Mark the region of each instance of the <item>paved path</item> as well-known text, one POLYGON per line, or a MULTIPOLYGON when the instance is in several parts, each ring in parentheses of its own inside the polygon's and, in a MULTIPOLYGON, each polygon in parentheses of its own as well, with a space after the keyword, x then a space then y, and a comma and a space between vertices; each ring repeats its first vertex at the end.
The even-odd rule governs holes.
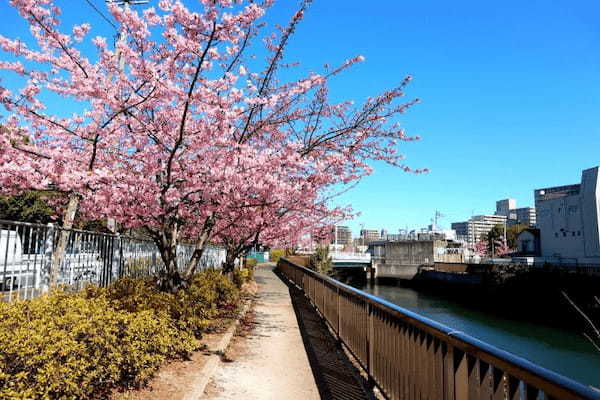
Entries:
POLYGON ((248 400, 261 399, 294 399, 309 400, 321 398, 311 368, 290 296, 288 288, 273 272, 273 266, 257 268, 255 278, 260 287, 254 310, 255 318, 255 327, 244 343, 242 353, 231 362, 222 363, 213 379, 213 388, 205 397, 212 399, 243 399, 248 400))

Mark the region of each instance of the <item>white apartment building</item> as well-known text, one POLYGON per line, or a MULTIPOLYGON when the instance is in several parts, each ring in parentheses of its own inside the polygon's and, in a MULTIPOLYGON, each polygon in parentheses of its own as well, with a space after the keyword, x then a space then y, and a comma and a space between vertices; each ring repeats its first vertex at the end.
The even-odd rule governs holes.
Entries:
POLYGON ((600 233, 599 229, 600 209, 600 166, 583 170, 580 184, 538 189, 534 191, 537 214, 537 226, 540 231, 541 257, 551 262, 587 264, 600 264, 600 233))
POLYGON ((379 230, 367 229, 361 229, 360 232, 360 237, 362 241, 362 245, 367 244, 373 241, 377 241, 381 239, 380 232, 379 230))
POLYGON ((472 217, 469 221, 452 223, 451 228, 456 231, 457 238, 466 242, 468 246, 473 246, 496 225, 505 225, 507 221, 507 217, 504 215, 480 215, 472 217))
POLYGON ((352 245, 352 233, 349 227, 347 226, 335 225, 333 231, 333 237, 332 244, 341 246, 342 248, 348 246, 352 245))
POLYGON ((536 224, 536 210, 532 207, 527 207, 517 208, 515 199, 504 199, 496 202, 496 215, 503 215, 507 217, 507 225, 523 224, 533 228, 536 224))

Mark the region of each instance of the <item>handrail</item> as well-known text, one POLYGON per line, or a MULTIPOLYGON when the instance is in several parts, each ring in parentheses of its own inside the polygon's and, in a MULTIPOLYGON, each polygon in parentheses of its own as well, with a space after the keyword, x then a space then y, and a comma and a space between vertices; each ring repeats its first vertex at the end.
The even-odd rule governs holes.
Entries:
POLYGON ((482 398, 537 399, 542 392, 546 399, 600 399, 600 392, 513 354, 446 326, 409 310, 347 285, 283 258, 278 262, 278 268, 292 282, 301 288, 319 311, 337 336, 365 370, 373 384, 377 385, 388 398, 412 398, 416 397, 452 399, 482 398))

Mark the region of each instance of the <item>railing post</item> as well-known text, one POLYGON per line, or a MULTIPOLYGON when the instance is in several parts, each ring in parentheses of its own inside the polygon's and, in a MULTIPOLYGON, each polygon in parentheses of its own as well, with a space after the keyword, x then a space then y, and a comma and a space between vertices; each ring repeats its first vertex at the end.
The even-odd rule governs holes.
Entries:
POLYGON ((373 378, 374 351, 373 341, 374 335, 373 312, 373 308, 371 304, 367 301, 367 326, 366 333, 367 355, 367 366, 368 382, 368 386, 372 388, 375 386, 375 382, 373 378))
POLYGON ((50 286, 50 279, 53 262, 54 243, 55 227, 53 223, 47 223, 48 227, 47 234, 44 246, 44 262, 39 271, 39 277, 36 281, 36 288, 40 288, 42 293, 48 293, 50 286))
POLYGON ((110 264, 111 272, 108 284, 118 279, 120 275, 121 265, 122 246, 121 242, 121 238, 119 232, 112 238, 113 242, 113 249, 112 259, 110 264))
POLYGON ((341 307, 340 292, 339 287, 336 287, 336 297, 337 317, 337 322, 336 333, 338 341, 341 345, 341 307))

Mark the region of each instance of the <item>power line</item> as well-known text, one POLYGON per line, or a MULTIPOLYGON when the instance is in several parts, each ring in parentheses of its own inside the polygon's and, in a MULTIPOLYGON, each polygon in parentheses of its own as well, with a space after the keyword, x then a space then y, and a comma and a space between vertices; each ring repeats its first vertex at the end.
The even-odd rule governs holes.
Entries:
POLYGON ((99 9, 93 4, 91 0, 85 0, 98 14, 116 30, 118 31, 118 27, 99 9))

